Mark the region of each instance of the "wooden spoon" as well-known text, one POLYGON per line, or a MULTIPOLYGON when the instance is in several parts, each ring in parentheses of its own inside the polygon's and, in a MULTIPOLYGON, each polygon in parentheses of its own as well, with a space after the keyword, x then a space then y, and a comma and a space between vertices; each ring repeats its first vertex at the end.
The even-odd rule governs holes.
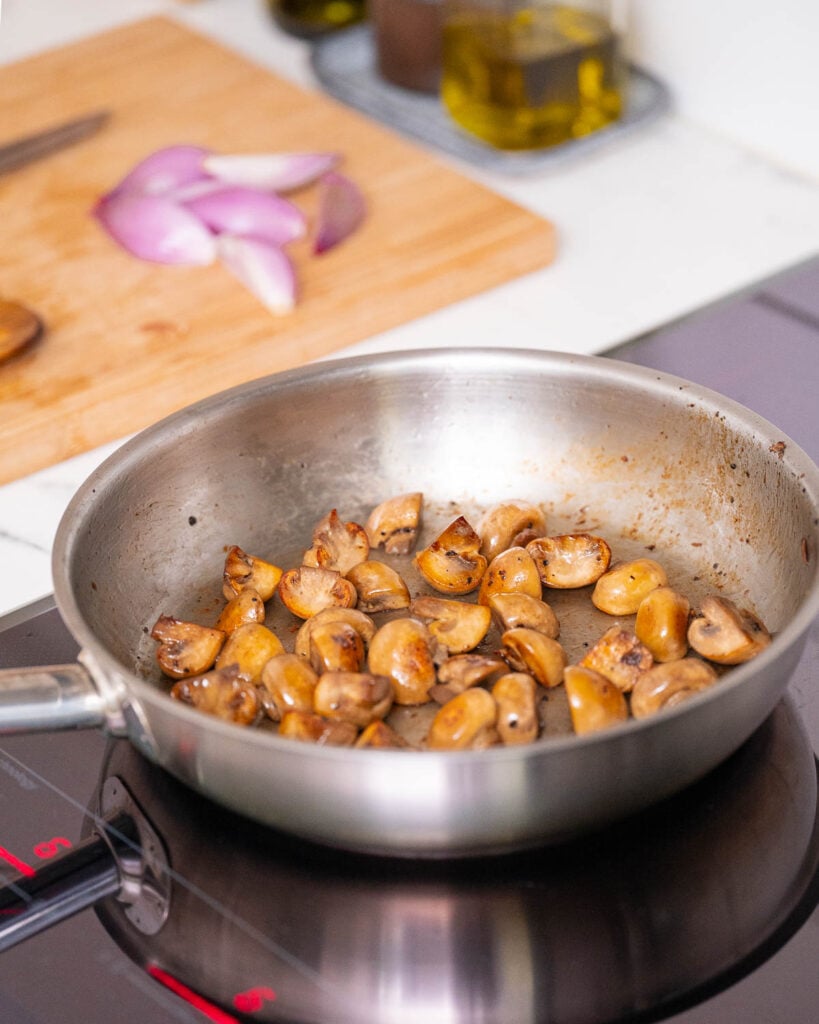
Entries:
POLYGON ((43 328, 43 323, 35 313, 20 303, 0 299, 0 362, 4 361, 21 350, 28 344, 41 334, 43 328))

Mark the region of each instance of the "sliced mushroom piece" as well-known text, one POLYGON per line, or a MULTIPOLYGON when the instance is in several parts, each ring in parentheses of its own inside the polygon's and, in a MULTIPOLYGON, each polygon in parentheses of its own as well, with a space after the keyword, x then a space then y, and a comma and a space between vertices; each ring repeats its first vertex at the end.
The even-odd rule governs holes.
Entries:
POLYGON ((438 666, 438 683, 430 689, 430 697, 438 703, 442 704, 468 689, 507 670, 507 663, 497 656, 472 653, 465 653, 449 658, 438 666))
POLYGON ((260 683, 263 668, 270 659, 284 652, 283 644, 272 631, 260 623, 250 622, 238 627, 229 636, 216 660, 216 669, 234 664, 238 665, 240 674, 247 682, 260 683))
POLYGON ((249 622, 264 622, 266 614, 264 602, 259 594, 248 586, 227 602, 216 623, 216 628, 230 634, 238 627, 249 622))
POLYGON ((638 638, 651 652, 655 662, 668 662, 683 658, 688 650, 687 632, 690 614, 690 604, 685 596, 668 587, 658 587, 645 597, 638 608, 635 623, 635 632, 638 638))
POLYGON ((527 673, 516 672, 503 675, 493 685, 491 693, 498 707, 497 727, 501 742, 507 745, 524 745, 532 742, 538 737, 539 727, 537 711, 537 686, 533 678, 527 673))
POLYGON ((286 607, 296 616, 305 619, 327 608, 334 607, 352 608, 356 603, 357 596, 354 586, 337 571, 319 567, 302 566, 284 572, 278 587, 279 596, 286 607))
POLYGON ((632 631, 618 626, 609 628, 580 661, 580 666, 591 669, 604 676, 617 686, 622 693, 630 692, 640 676, 653 666, 653 658, 648 648, 643 645, 632 631))
POLYGON ((492 594, 487 601, 496 624, 502 632, 518 627, 534 629, 554 639, 558 639, 560 632, 560 623, 553 609, 544 600, 525 594, 492 594))
POLYGON ((422 576, 433 588, 443 593, 466 594, 478 588, 488 562, 479 552, 481 539, 465 518, 461 516, 455 520, 426 548, 415 555, 415 563, 422 576))
POLYGON ((370 513, 365 528, 371 547, 382 547, 389 555, 405 555, 412 551, 415 546, 421 522, 423 497, 422 492, 413 492, 395 496, 381 503, 370 513))
POLYGON ((378 720, 371 723, 360 734, 354 745, 359 748, 396 749, 413 749, 410 743, 401 736, 398 732, 385 722, 378 720))
POLYGON ((238 546, 234 545, 228 549, 223 572, 223 594, 228 601, 247 588, 256 592, 263 601, 269 600, 274 594, 282 575, 282 569, 271 563, 248 554, 238 546))
POLYGON ((481 538, 481 552, 489 561, 509 547, 526 545, 533 537, 542 536, 546 530, 545 518, 542 510, 536 505, 528 501, 515 499, 496 504, 487 510, 478 522, 477 531, 481 538))
POLYGON ((345 576, 352 567, 368 559, 370 546, 365 529, 355 522, 343 522, 338 515, 337 510, 333 509, 316 526, 313 533, 313 546, 304 553, 303 565, 334 570, 345 576))
POLYGON ((260 694, 266 715, 276 722, 287 712, 295 710, 311 712, 313 708, 313 694, 319 677, 307 660, 295 654, 285 652, 273 657, 264 665, 261 675, 260 694))
POLYGON ((410 595, 406 583, 395 569, 385 563, 373 560, 368 560, 358 564, 347 572, 346 577, 354 586, 358 595, 357 608, 366 613, 376 613, 386 611, 402 610, 409 607, 410 595))
POLYGON ((326 672, 360 672, 365 658, 365 649, 363 641, 357 630, 351 624, 341 621, 325 621, 314 626, 310 634, 310 662, 313 669, 320 675, 326 672))
POLYGON ((580 734, 604 730, 628 719, 628 704, 622 692, 609 679, 590 668, 576 665, 567 666, 564 675, 564 680, 574 732, 580 734))
POLYGON ((490 595, 502 593, 520 593, 536 598, 541 598, 542 588, 537 567, 534 560, 524 547, 513 546, 495 556, 489 564, 480 582, 478 600, 479 605, 488 605, 490 595))
POLYGON ((393 703, 393 690, 391 678, 367 673, 338 671, 324 673, 320 677, 314 693, 314 711, 327 719, 349 721, 359 728, 367 727, 373 721, 383 719, 388 713, 393 703))
POLYGON ((703 657, 719 664, 733 665, 745 662, 756 656, 771 643, 771 635, 760 619, 747 609, 741 609, 733 602, 725 598, 710 596, 702 600, 700 612, 691 622, 688 631, 688 640, 691 647, 703 657))
POLYGON ((359 731, 353 723, 346 721, 328 721, 316 713, 294 710, 284 714, 278 727, 280 736, 303 742, 332 746, 353 746, 359 731))
POLYGON ((332 622, 344 622, 353 627, 359 634, 366 648, 376 631, 375 623, 369 616, 356 608, 336 607, 328 607, 318 612, 306 620, 298 630, 294 647, 295 653, 304 658, 309 660, 310 654, 310 637, 312 632, 317 626, 332 622))
POLYGON ((579 533, 536 538, 526 545, 526 549, 535 561, 543 585, 557 589, 577 589, 594 583, 608 570, 611 560, 611 550, 607 542, 601 537, 586 533, 579 533))
POLYGON ((238 666, 233 664, 196 677, 180 680, 174 684, 170 692, 172 698, 191 705, 198 710, 230 722, 244 726, 252 725, 258 718, 261 711, 261 702, 255 687, 241 675, 238 666))
POLYGON ((636 613, 642 600, 653 590, 668 583, 665 571, 661 565, 652 559, 644 558, 620 564, 610 569, 597 580, 591 598, 595 607, 608 614, 620 616, 636 613))
POLYGON ((564 649, 557 641, 535 630, 523 627, 517 627, 503 633, 501 655, 512 668, 532 675, 535 680, 547 689, 560 685, 567 659, 564 649))
POLYGON ((647 717, 667 708, 674 707, 714 684, 719 677, 712 666, 696 657, 686 657, 677 660, 665 662, 654 666, 638 680, 631 694, 630 701, 632 715, 637 718, 647 717))
POLYGON ((156 653, 157 660, 163 672, 170 677, 177 679, 201 674, 210 669, 225 641, 226 635, 224 631, 207 627, 163 615, 158 618, 151 631, 151 637, 159 643, 156 653))
POLYGON ((431 635, 446 651, 448 655, 462 654, 472 650, 485 638, 491 623, 491 613, 487 607, 445 598, 430 596, 422 596, 413 600, 410 606, 410 611, 412 615, 425 621, 431 635))
POLYGON ((440 708, 431 722, 426 744, 430 749, 443 750, 485 749, 496 744, 500 738, 496 726, 498 712, 496 702, 488 691, 479 688, 467 690, 454 698, 440 708))
POLYGON ((417 620, 410 618, 398 618, 384 624, 374 635, 370 644, 368 659, 369 669, 373 674, 387 676, 392 680, 395 703, 401 705, 418 705, 430 701, 429 690, 437 682, 432 650, 432 639, 425 625, 417 620))

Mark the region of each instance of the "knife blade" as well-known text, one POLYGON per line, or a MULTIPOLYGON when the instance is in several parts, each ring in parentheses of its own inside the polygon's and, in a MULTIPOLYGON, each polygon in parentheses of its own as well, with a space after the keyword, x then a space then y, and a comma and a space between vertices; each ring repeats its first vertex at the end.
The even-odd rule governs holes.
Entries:
POLYGON ((106 123, 110 116, 109 111, 101 110, 70 121, 49 129, 20 138, 4 145, 0 146, 0 175, 15 170, 93 135, 106 123))

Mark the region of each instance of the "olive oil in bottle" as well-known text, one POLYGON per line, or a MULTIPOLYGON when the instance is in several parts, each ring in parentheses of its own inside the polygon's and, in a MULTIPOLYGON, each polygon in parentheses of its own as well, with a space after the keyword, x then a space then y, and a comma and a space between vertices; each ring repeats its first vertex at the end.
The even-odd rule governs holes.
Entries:
POLYGON ((357 23, 365 18, 365 0, 268 0, 268 5, 276 22, 284 31, 301 38, 314 38, 357 23))
POLYGON ((561 4, 530 0, 521 4, 502 0, 490 5, 460 0, 451 0, 444 22, 441 97, 452 118, 470 133, 498 148, 512 150, 543 148, 585 135, 614 122, 622 113, 625 72, 617 38, 606 16, 561 4))

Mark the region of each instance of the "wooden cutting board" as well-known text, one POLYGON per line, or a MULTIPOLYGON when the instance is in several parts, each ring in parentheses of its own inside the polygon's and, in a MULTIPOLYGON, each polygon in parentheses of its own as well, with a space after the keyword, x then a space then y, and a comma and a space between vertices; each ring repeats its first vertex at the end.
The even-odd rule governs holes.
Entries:
MULTIPOLYGON (((306 362, 548 264, 555 254, 552 225, 462 176, 425 151, 327 97, 297 87, 169 20, 153 17, 0 69, 0 143, 105 106, 113 112, 109 123, 96 137, 0 179, 0 297, 25 302, 41 314, 48 328, 39 343, 0 366, 0 484, 145 427, 170 412, 226 387, 306 362), (88 213, 97 198, 108 190, 138 161, 158 147, 185 142, 227 153, 334 150, 345 154, 342 168, 365 192, 369 213, 364 227, 333 251, 314 258, 306 241, 292 247, 302 289, 296 311, 282 318, 271 315, 220 265, 192 268, 160 266, 139 261, 117 248, 88 213)), ((315 188, 294 197, 310 215, 314 211, 315 188)))

